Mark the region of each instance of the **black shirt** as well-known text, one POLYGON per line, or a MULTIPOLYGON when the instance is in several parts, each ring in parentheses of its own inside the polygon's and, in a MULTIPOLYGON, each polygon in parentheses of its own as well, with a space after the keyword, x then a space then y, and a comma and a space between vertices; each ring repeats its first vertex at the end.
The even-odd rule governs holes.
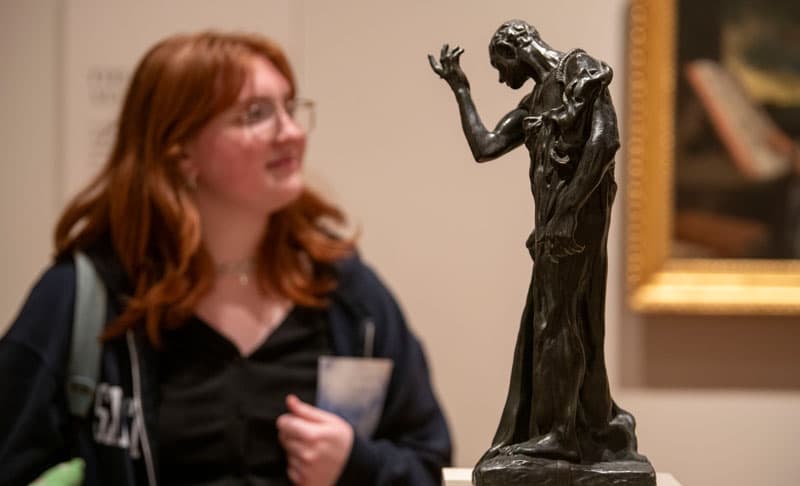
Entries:
POLYGON ((251 355, 243 356, 232 342, 195 316, 179 329, 165 333, 165 348, 160 358, 159 369, 160 390, 159 427, 160 454, 159 463, 161 483, 168 485, 288 485, 285 454, 278 441, 275 423, 278 416, 286 412, 285 397, 291 392, 307 403, 315 404, 318 357, 330 353, 331 349, 323 312, 315 309, 295 307, 285 319, 251 355))

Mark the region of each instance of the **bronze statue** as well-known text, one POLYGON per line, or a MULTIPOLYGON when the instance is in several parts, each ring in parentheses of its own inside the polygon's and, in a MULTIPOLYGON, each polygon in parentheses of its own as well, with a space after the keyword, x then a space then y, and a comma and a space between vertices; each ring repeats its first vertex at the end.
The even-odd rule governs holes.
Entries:
POLYGON ((439 61, 429 56, 432 69, 450 85, 458 103, 462 126, 474 158, 479 162, 493 160, 524 143, 530 154, 530 184, 535 203, 534 228, 525 245, 535 263, 516 345, 508 396, 491 448, 481 457, 473 476, 476 484, 519 484, 552 476, 568 462, 572 478, 582 475, 581 484, 605 484, 614 475, 616 484, 655 485, 655 473, 645 457, 637 453, 634 416, 618 407, 611 397, 604 358, 605 298, 607 267, 607 241, 612 204, 615 195, 614 156, 619 146, 617 120, 608 89, 612 76, 612 68, 579 49, 561 53, 547 45, 532 26, 518 19, 504 23, 493 35, 489 48, 491 64, 499 72, 499 81, 517 90, 531 78, 536 85, 491 131, 482 122, 471 97, 469 83, 458 61, 464 49, 443 46, 439 61))

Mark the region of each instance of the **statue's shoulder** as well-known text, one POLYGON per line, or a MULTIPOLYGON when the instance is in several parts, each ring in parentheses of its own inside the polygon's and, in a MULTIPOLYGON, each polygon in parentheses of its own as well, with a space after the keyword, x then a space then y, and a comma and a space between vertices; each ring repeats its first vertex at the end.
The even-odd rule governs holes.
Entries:
POLYGON ((520 108, 527 110, 530 110, 532 105, 532 101, 534 93, 532 92, 524 96, 519 102, 517 107, 520 108))
POLYGON ((587 77, 596 78, 601 77, 610 79, 613 73, 610 67, 604 62, 590 55, 582 49, 577 48, 571 50, 564 55, 559 62, 555 70, 555 76, 561 81, 567 84, 579 77, 587 77))

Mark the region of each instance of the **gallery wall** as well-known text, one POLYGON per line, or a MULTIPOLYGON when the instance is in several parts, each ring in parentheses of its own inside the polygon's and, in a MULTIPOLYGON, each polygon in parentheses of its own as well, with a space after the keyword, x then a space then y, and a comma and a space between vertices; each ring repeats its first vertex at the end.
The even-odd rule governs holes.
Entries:
MULTIPOLYGON (((615 68, 612 92, 625 136, 626 1, 544 0, 403 2, 290 0, 271 2, 227 2, 223 10, 195 1, 193 9, 177 9, 142 28, 154 37, 165 31, 213 27, 263 30, 289 45, 304 95, 317 100, 317 126, 309 141, 309 179, 342 205, 362 229, 361 250, 399 297, 412 327, 425 344, 436 389, 450 421, 456 445, 456 465, 471 466, 489 443, 505 396, 512 353, 531 265, 523 244, 532 226, 532 207, 527 178, 527 154, 521 149, 489 164, 474 164, 461 133, 454 100, 446 85, 432 73, 425 57, 447 43, 464 46, 462 62, 484 121, 490 125, 519 101, 530 85, 515 93, 499 84, 486 56, 489 37, 502 21, 518 16, 536 25, 544 39, 558 49, 581 46, 615 68), (251 12, 264 7, 264 19, 251 12)), ((618 402, 638 417, 640 450, 649 456, 658 470, 672 473, 685 485, 800 485, 800 375, 794 349, 800 340, 798 318, 737 317, 641 316, 626 310, 624 291, 624 242, 625 150, 616 158, 620 191, 611 228, 606 347, 613 392, 618 402)), ((51 229, 70 190, 65 174, 83 171, 65 134, 82 128, 63 126, 72 109, 65 93, 71 65, 68 54, 75 21, 83 29, 116 32, 103 17, 93 18, 90 0, 0 1, 1 96, 0 141, 4 149, 0 166, 0 251, 4 278, 0 279, 0 331, 8 324, 51 253, 51 229)), ((146 35, 130 51, 146 48, 146 35)), ((136 30, 136 23, 119 28, 136 30)))

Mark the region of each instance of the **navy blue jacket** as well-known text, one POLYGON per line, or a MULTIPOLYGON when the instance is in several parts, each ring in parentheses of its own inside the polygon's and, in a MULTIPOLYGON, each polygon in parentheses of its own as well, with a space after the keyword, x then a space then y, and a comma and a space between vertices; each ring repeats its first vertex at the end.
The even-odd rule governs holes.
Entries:
MULTIPOLYGON (((129 331, 126 336, 103 344, 101 375, 92 408, 85 419, 74 418, 68 411, 64 385, 69 352, 75 290, 75 267, 71 260, 51 266, 34 287, 10 330, 0 341, 0 485, 26 485, 48 467, 78 455, 86 461, 86 485, 153 485, 158 483, 158 385, 156 353, 140 331, 129 331)), ((341 485, 400 485, 421 486, 441 484, 441 468, 451 461, 451 445, 446 423, 433 393, 423 350, 406 325, 395 299, 369 267, 354 256, 338 265, 340 283, 328 307, 331 343, 335 354, 343 356, 362 356, 367 326, 374 326, 373 356, 391 358, 394 364, 382 416, 373 436, 368 439, 355 437, 350 456, 340 479, 341 485)), ((109 291, 109 321, 119 313, 124 280, 113 260, 93 255, 94 262, 109 291)))

